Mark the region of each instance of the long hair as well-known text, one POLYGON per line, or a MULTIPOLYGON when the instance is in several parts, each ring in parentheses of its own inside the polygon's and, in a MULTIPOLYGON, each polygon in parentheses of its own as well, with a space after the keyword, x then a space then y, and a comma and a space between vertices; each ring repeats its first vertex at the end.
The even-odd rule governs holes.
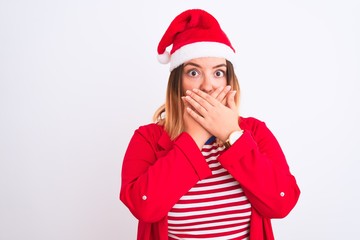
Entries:
MULTIPOLYGON (((184 65, 183 64, 171 71, 168 81, 165 104, 159 107, 153 116, 153 121, 159 124, 164 126, 165 130, 173 141, 178 135, 184 131, 184 123, 183 119, 184 111, 184 105, 181 97, 185 95, 182 88, 182 79, 183 69, 184 65)), ((233 65, 230 61, 226 61, 227 71, 227 84, 231 86, 232 90, 236 90, 235 101, 236 105, 239 106, 240 88, 238 80, 235 73, 233 65)))

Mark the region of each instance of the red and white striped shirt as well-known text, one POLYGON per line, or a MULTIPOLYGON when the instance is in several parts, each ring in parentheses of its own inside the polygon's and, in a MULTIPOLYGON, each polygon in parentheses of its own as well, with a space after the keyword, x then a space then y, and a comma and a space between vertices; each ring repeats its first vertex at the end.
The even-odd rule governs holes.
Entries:
POLYGON ((250 224, 251 206, 240 185, 217 160, 218 156, 224 151, 224 147, 219 147, 213 137, 212 141, 208 141, 202 148, 202 153, 212 171, 212 176, 200 181, 193 187, 176 203, 168 214, 168 231, 169 239, 176 239, 191 240, 195 239, 218 240, 239 240, 248 239, 249 235, 250 224))

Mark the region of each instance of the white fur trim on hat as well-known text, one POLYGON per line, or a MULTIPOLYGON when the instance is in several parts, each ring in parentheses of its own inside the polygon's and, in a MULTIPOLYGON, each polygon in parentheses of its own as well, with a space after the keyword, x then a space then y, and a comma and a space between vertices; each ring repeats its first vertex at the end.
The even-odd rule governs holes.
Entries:
POLYGON ((195 58, 206 57, 215 57, 224 58, 231 62, 235 66, 235 59, 236 53, 227 45, 222 43, 214 42, 196 42, 194 43, 185 45, 174 52, 170 57, 170 71, 171 71, 185 62, 195 58))

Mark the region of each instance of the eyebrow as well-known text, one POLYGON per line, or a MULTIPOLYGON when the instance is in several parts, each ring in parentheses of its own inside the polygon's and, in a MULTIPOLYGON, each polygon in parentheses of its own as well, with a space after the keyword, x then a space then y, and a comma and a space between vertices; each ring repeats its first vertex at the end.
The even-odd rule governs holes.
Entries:
MULTIPOLYGON (((195 63, 189 62, 187 63, 185 63, 184 66, 185 67, 188 65, 190 65, 201 68, 201 66, 195 63)), ((221 67, 227 67, 227 65, 225 64, 220 64, 215 66, 214 65, 213 69, 221 67)))

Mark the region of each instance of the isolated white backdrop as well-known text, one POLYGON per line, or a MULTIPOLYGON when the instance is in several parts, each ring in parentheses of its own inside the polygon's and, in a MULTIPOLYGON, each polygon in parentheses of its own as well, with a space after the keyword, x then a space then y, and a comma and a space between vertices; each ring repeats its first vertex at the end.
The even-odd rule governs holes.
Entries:
POLYGON ((150 122, 152 114, 163 101, 169 68, 158 63, 156 59, 157 44, 169 23, 180 12, 189 8, 203 8, 217 17, 238 52, 239 64, 237 70, 242 90, 240 111, 243 116, 253 116, 265 121, 281 143, 293 173, 297 177, 302 193, 298 204, 287 218, 273 221, 276 239, 356 239, 360 234, 358 223, 359 207, 359 162, 360 78, 360 6, 359 1, 328 1, 316 0, 294 1, 164 1, 67 0, 63 1, 25 0, 9 1, 1 0, 0 5, 0 240, 36 239, 69 240, 103 240, 136 239, 136 221, 126 208, 118 199, 122 159, 128 142, 137 126, 150 122))

